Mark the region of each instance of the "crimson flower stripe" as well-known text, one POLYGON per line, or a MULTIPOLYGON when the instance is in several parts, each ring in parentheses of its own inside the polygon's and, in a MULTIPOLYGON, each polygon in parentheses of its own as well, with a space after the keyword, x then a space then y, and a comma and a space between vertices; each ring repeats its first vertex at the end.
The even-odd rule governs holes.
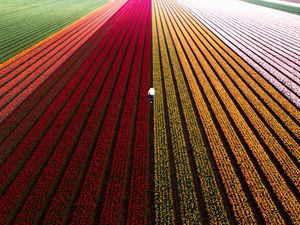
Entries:
MULTIPOLYGON (((76 145, 74 153, 67 169, 63 176, 62 181, 47 213, 46 214, 46 219, 50 224, 54 221, 59 221, 65 219, 68 213, 63 213, 63 207, 67 212, 70 207, 69 203, 73 201, 74 191, 71 187, 78 186, 80 182, 80 178, 77 182, 77 178, 82 172, 87 162, 86 161, 90 154, 88 151, 91 147, 90 145, 95 137, 92 134, 96 133, 96 130, 92 131, 93 124, 97 124, 94 119, 95 113, 97 118, 101 118, 101 114, 104 114, 103 109, 108 104, 107 99, 104 98, 94 104, 92 114, 91 112, 83 132, 80 137, 80 139, 76 145), (104 107, 100 110, 99 102, 104 107), (66 215, 62 217, 61 213, 66 215)), ((102 86, 98 83, 102 76, 98 76, 90 89, 90 95, 97 91, 97 87, 102 86)), ((69 141, 61 139, 59 145, 56 147, 59 148, 60 144, 65 147, 66 149, 65 143, 69 141)), ((72 126, 69 130, 69 135, 74 136, 71 131, 73 131, 72 126)), ((101 95, 99 90, 95 99, 100 98, 101 95)), ((101 74, 101 70, 103 70, 108 66, 102 66, 99 74, 101 74)), ((115 61, 108 57, 107 62, 115 61)), ((63 135, 67 138, 68 136, 67 132, 63 135)), ((83 113, 77 113, 75 116, 78 114, 80 115, 83 113)), ((71 124, 73 123, 77 124, 74 120, 71 124)), ((120 39, 117 43, 121 43, 120 39)), ((86 98, 93 98, 91 96, 86 98)), ((72 145, 72 142, 69 144, 72 145)), ((113 54, 111 57, 115 55, 113 54)), ((77 190, 77 188, 74 189, 77 190)))
MULTIPOLYGON (((151 19, 148 19, 146 27, 146 34, 143 55, 142 75, 140 83, 137 118, 133 153, 132 160, 132 173, 130 182, 129 191, 127 217, 127 224, 148 224, 151 220, 148 215, 142 214, 148 209, 150 198, 149 200, 148 193, 144 191, 150 186, 148 178, 149 174, 148 167, 148 159, 151 155, 148 155, 148 147, 150 143, 148 142, 149 130, 149 125, 148 123, 150 114, 148 105, 147 96, 144 90, 148 89, 150 83, 151 59, 151 19), (146 170, 148 173, 144 174, 146 170)), ((148 4, 149 4, 147 12, 149 18, 151 18, 151 5, 149 0, 148 4)))
MULTIPOLYGON (((135 43, 129 40, 135 40, 139 31, 137 22, 140 22, 140 15, 137 21, 127 17, 131 22, 132 20, 136 22, 132 36, 127 37, 126 42, 129 42, 128 50, 124 59, 122 59, 122 67, 118 69, 114 67, 112 70, 116 70, 120 72, 120 76, 114 85, 115 89, 110 101, 111 103, 108 107, 106 114, 110 117, 105 117, 99 134, 97 136, 98 140, 95 144, 95 148, 90 165, 87 171, 86 177, 79 197, 74 206, 74 209, 72 213, 71 222, 82 221, 86 224, 92 223, 94 219, 97 221, 101 218, 97 217, 98 211, 97 211, 101 204, 102 195, 100 195, 101 189, 104 189, 105 184, 110 168, 108 168, 112 155, 113 144, 116 137, 115 129, 119 127, 120 116, 123 111, 124 103, 123 97, 125 92, 128 87, 128 83, 129 79, 128 75, 133 56, 133 50, 135 43), (105 162, 99 165, 99 161, 105 162), (96 199, 92 196, 98 196, 96 199)), ((131 7, 137 4, 130 0, 131 7)), ((122 19, 126 19, 125 15, 122 19)))
MULTIPOLYGON (((136 103, 138 94, 137 93, 141 76, 140 72, 142 53, 145 35, 145 29, 142 29, 137 37, 137 43, 134 50, 134 54, 133 65, 136 65, 131 68, 128 90, 125 97, 125 103, 116 140, 116 144, 114 147, 114 155, 112 161, 111 170, 107 186, 104 200, 100 217, 100 223, 107 224, 114 224, 122 218, 122 213, 124 213, 124 203, 120 200, 127 197, 125 194, 125 187, 126 177, 131 175, 130 174, 129 168, 131 164, 130 157, 132 150, 132 144, 134 133, 135 122, 136 112, 136 103)), ((140 26, 144 27, 148 16, 143 13, 143 18, 140 26)), ((147 10, 147 6, 138 6, 138 10, 143 12, 147 10)), ((144 5, 147 2, 143 2, 144 5)))

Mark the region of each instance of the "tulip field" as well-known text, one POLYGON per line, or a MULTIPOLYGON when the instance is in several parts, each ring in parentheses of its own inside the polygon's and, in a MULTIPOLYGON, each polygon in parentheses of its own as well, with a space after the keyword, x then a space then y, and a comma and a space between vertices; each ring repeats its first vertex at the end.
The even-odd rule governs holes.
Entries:
POLYGON ((115 0, 101 1, 89 0, 47 1, 55 12, 56 19, 36 18, 45 13, 38 1, 33 1, 31 7, 26 7, 25 1, 15 1, 20 4, 19 13, 8 6, 9 1, 0 0, 0 31, 14 31, 15 35, 0 36, 0 201, 0 224, 176 224, 300 224, 300 19, 298 15, 236 0, 115 0), (11 28, 20 18, 29 18, 32 29, 11 28), (155 89, 154 103, 149 103, 147 93, 152 85, 155 89))

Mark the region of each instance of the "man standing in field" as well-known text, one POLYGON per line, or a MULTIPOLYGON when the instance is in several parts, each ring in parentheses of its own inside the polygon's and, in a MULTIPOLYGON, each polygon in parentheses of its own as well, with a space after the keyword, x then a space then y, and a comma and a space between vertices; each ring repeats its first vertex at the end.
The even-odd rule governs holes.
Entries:
POLYGON ((151 87, 148 92, 149 99, 150 103, 153 103, 154 100, 155 90, 153 87, 151 87))

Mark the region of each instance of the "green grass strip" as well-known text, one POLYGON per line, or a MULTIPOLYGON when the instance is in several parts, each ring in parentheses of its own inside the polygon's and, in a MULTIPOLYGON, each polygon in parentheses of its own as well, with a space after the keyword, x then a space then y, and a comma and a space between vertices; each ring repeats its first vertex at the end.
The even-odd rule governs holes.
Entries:
POLYGON ((264 1, 262 0, 240 0, 242 1, 252 3, 266 7, 275 9, 291 13, 298 15, 300 15, 300 7, 299 7, 288 5, 277 3, 264 1))
POLYGON ((19 53, 58 31, 74 22, 107 2, 107 0, 67 0, 63 1, 57 0, 45 0, 41 1, 35 0, 30 1, 22 0, 0 0, 0 63, 2 63, 19 53))

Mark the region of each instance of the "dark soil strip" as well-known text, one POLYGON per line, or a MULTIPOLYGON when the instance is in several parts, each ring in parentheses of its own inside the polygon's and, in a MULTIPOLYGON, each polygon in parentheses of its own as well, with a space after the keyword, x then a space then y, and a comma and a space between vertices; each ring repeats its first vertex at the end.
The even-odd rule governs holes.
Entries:
MULTIPOLYGON (((148 143, 149 141, 148 154, 148 176, 149 192, 148 196, 149 200, 149 212, 148 219, 149 225, 155 225, 156 214, 155 213, 155 184, 154 180, 155 172, 154 148, 154 120, 153 105, 150 105, 149 116, 149 138, 148 143)), ((150 32, 151 51, 150 72, 150 86, 153 87, 153 56, 153 47, 152 32, 158 32, 152 30, 153 26, 152 21, 152 19, 150 19, 151 33, 150 32)), ((150 12, 151 17, 153 16, 152 13, 152 7, 150 7, 151 14, 150 12)))

